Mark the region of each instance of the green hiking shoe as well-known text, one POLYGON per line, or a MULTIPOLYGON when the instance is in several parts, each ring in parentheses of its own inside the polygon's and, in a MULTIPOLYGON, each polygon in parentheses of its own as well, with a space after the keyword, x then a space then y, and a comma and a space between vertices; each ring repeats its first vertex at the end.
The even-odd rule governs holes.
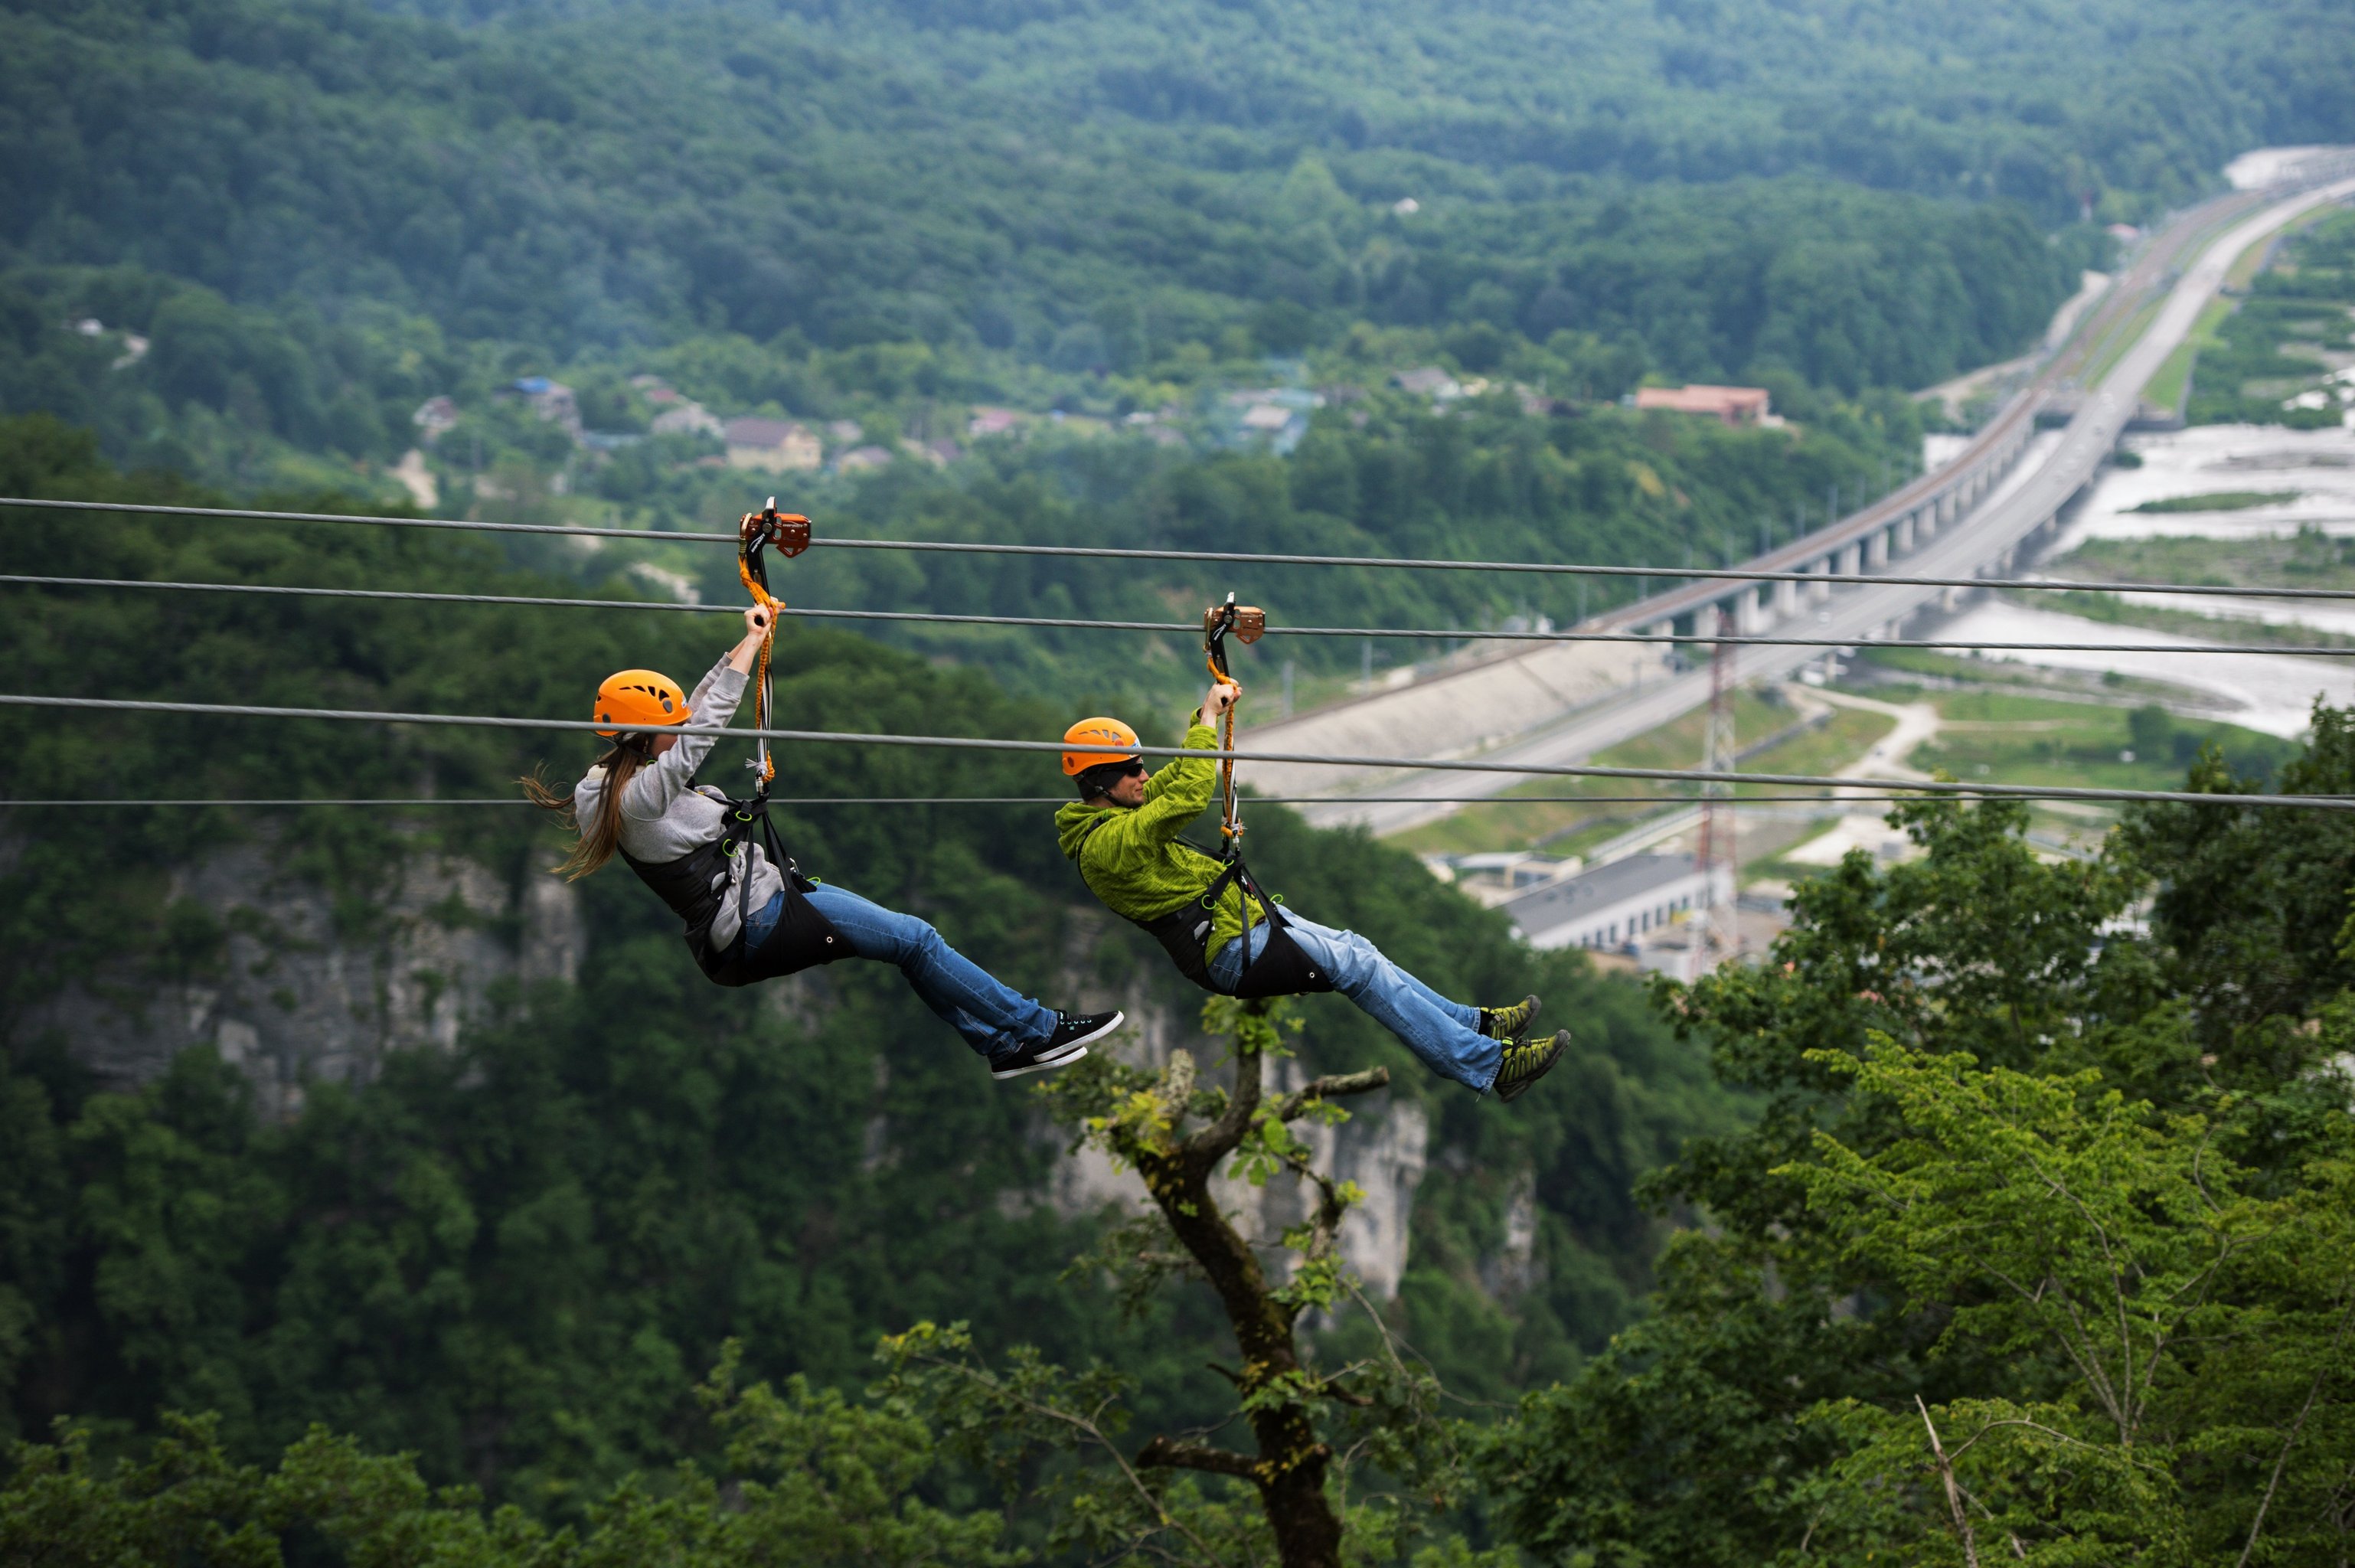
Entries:
POLYGON ((1522 1094, 1556 1064, 1566 1050, 1571 1036, 1564 1029, 1545 1040, 1507 1046, 1503 1053, 1503 1062, 1491 1087, 1500 1101, 1508 1103, 1522 1094))
POLYGON ((1479 1032, 1485 1037, 1508 1041, 1517 1040, 1522 1038, 1540 1009, 1542 1002, 1533 994, 1525 997, 1519 1004, 1510 1007, 1480 1008, 1479 1032))

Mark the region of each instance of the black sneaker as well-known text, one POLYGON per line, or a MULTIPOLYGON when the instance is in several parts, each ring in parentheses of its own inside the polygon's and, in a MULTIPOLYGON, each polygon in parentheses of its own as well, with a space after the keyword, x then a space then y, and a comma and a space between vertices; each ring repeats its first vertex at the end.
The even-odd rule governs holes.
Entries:
POLYGON ((1124 1015, 1117 1010, 1106 1013, 1078 1015, 1059 1012, 1057 1025, 1047 1038, 991 1063, 992 1077, 1002 1080, 1067 1066, 1087 1056, 1085 1045, 1113 1032, 1124 1023, 1124 1015))
POLYGON ((1508 1103, 1525 1093, 1560 1060, 1570 1041, 1569 1032, 1560 1030, 1547 1040, 1508 1046, 1503 1053, 1503 1063, 1491 1087, 1500 1101, 1508 1103))
POLYGON ((1521 1039, 1541 1008, 1541 1001, 1532 993, 1516 1006, 1502 1008, 1482 1008, 1480 1011, 1479 1032, 1487 1038, 1510 1041, 1521 1039))

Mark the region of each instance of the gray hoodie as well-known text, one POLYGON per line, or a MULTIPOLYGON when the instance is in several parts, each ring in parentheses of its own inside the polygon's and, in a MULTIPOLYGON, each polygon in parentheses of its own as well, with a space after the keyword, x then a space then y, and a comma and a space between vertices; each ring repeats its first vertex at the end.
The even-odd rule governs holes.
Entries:
MULTIPOLYGON (((689 734, 631 778, 621 803, 620 846, 632 858, 656 865, 673 861, 721 837, 726 819, 725 793, 712 786, 692 787, 693 777, 712 749, 716 736, 689 734)), ((713 921, 710 938, 716 947, 725 948, 740 933, 738 881, 750 873, 750 908, 759 910, 783 889, 783 878, 756 841, 731 862, 731 887, 713 921)), ((749 679, 730 667, 723 656, 689 694, 690 724, 720 728, 730 722, 749 679)), ((605 769, 593 766, 574 791, 575 817, 583 823, 592 820, 604 787, 605 769)))

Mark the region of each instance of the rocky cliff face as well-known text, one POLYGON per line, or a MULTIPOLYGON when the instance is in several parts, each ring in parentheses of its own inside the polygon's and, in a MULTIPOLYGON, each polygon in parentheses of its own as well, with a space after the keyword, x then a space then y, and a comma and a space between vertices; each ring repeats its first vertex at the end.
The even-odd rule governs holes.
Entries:
MULTIPOLYGON (((1420 1104, 1383 1091, 1347 1101, 1349 1119, 1335 1126, 1304 1121, 1295 1129, 1312 1149, 1314 1162, 1340 1180, 1358 1182, 1365 1196, 1345 1217, 1338 1241, 1343 1261, 1376 1301, 1394 1298, 1408 1265, 1413 1199, 1428 1165, 1429 1121, 1420 1104)), ((1134 1170, 1119 1169, 1092 1147, 1060 1159, 1044 1198, 1067 1217, 1092 1214, 1111 1206, 1127 1214, 1149 1209, 1150 1200, 1134 1170)), ((1307 1218, 1307 1200, 1295 1179, 1281 1175, 1262 1187, 1226 1179, 1214 1184, 1213 1192, 1273 1267, 1289 1259, 1280 1243, 1284 1230, 1307 1218)), ((1127 1010, 1139 1028, 1114 1047, 1125 1060, 1158 1070, 1178 1044, 1201 1053, 1199 1035, 1165 1008, 1134 999, 1127 1010)), ((1295 1061, 1269 1063, 1267 1092, 1271 1096, 1300 1087, 1307 1076, 1295 1061)))
POLYGON ((219 933, 218 950, 195 978, 165 984, 129 971, 75 985, 28 1009, 15 1023, 19 1035, 60 1032, 80 1060, 118 1085, 149 1081, 189 1044, 209 1043, 253 1081, 266 1115, 291 1115, 300 1109, 305 1081, 347 1082, 371 1077, 387 1051, 410 1047, 453 1048, 500 984, 575 976, 586 937, 575 891, 557 879, 533 875, 519 891, 478 863, 453 857, 417 855, 403 863, 394 886, 359 910, 343 909, 325 888, 276 868, 265 846, 240 844, 176 871, 168 897, 192 904, 219 933))
MULTIPOLYGON (((264 1115, 288 1117, 301 1111, 306 1082, 365 1082, 393 1050, 454 1047, 504 984, 574 978, 583 959, 587 935, 575 891, 558 879, 531 873, 520 888, 471 859, 421 854, 405 862, 393 887, 361 911, 339 910, 328 890, 275 866, 265 845, 229 848, 176 872, 168 897, 190 903, 222 933, 218 953, 197 979, 164 983, 130 972, 69 987, 17 1018, 17 1034, 61 1033, 80 1060, 119 1086, 153 1080, 183 1048, 208 1042, 252 1081, 264 1115)), ((1395 1296, 1408 1261, 1413 1200, 1426 1167, 1429 1121, 1414 1103, 1385 1093, 1352 1099, 1346 1124, 1301 1127, 1321 1166, 1365 1190, 1341 1232, 1343 1258, 1378 1300, 1395 1296)), ((1092 1150, 1061 1159, 1045 1194, 1007 1195, 1017 1207, 1044 1200, 1070 1217, 1146 1202, 1141 1184, 1092 1150)), ((1121 1001, 1134 1026, 1114 1047, 1127 1059, 1157 1068, 1178 1046, 1201 1047, 1192 1015, 1162 1004, 1142 975, 1121 1001)), ((1262 1188, 1226 1182, 1219 1193, 1274 1260, 1284 1228, 1305 1217, 1295 1182, 1283 1177, 1262 1188)), ((1080 995, 1106 924, 1091 910, 1068 923, 1067 994, 1080 995)), ((819 1004, 811 986, 796 977, 762 987, 781 1020, 804 1021, 819 1004)), ((865 1138, 870 1165, 890 1158, 889 1118, 879 1116, 865 1138)), ((1296 1061, 1273 1063, 1271 1093, 1295 1087, 1305 1078, 1296 1061)))

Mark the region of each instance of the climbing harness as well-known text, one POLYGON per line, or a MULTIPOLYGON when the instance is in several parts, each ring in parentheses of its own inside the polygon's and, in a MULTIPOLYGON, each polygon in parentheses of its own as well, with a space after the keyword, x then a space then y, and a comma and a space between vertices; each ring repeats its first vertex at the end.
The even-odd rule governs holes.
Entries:
MULTIPOLYGON (((1161 916, 1132 922, 1156 937, 1185 976, 1205 990, 1248 1000, 1333 990, 1333 983, 1289 935, 1289 922, 1279 901, 1262 888, 1241 857, 1243 829, 1234 782, 1234 763, 1231 754, 1221 762, 1220 851, 1213 858, 1220 869, 1199 896, 1161 916), (1222 986, 1209 970, 1206 948, 1215 928, 1218 904, 1231 889, 1238 893, 1244 918, 1242 971, 1232 988, 1222 986), (1256 958, 1252 953, 1249 912, 1252 900, 1259 903, 1269 933, 1256 958)), ((1258 641, 1267 627, 1263 610, 1236 604, 1231 592, 1224 603, 1206 609, 1203 619, 1204 648, 1208 670, 1218 681, 1232 684, 1224 641, 1231 634, 1248 645, 1258 641)), ((1234 752, 1235 708, 1231 704, 1223 717, 1220 751, 1234 752)), ((1107 814, 1090 826, 1090 833, 1112 817, 1107 814)))
POLYGON ((847 944, 805 896, 815 886, 783 850, 762 794, 747 801, 725 800, 726 825, 720 837, 670 862, 645 862, 621 851, 629 867, 685 922, 687 944, 708 978, 723 986, 744 986, 852 956, 847 944), (750 851, 757 837, 783 882, 783 901, 776 925, 756 950, 747 942, 752 878, 750 851), (737 902, 737 936, 723 947, 714 942, 711 930, 732 887, 737 902))
MULTIPOLYGON (((764 736, 751 764, 758 781, 751 799, 740 801, 721 796, 727 818, 720 837, 668 863, 647 863, 623 852, 626 863, 684 920, 688 946, 709 978, 721 985, 742 986, 850 956, 847 944, 805 895, 815 887, 785 852, 768 814, 768 795, 776 771, 764 736), (751 849, 757 841, 783 880, 783 901, 777 924, 756 950, 747 942, 752 880, 751 849), (722 948, 710 934, 732 884, 737 901, 737 937, 722 948)), ((744 515, 740 525, 740 574, 757 604, 772 611, 760 652, 754 695, 756 729, 769 729, 771 650, 779 601, 768 588, 764 551, 772 546, 789 557, 800 554, 811 542, 807 517, 778 513, 773 496, 762 512, 744 515)))

